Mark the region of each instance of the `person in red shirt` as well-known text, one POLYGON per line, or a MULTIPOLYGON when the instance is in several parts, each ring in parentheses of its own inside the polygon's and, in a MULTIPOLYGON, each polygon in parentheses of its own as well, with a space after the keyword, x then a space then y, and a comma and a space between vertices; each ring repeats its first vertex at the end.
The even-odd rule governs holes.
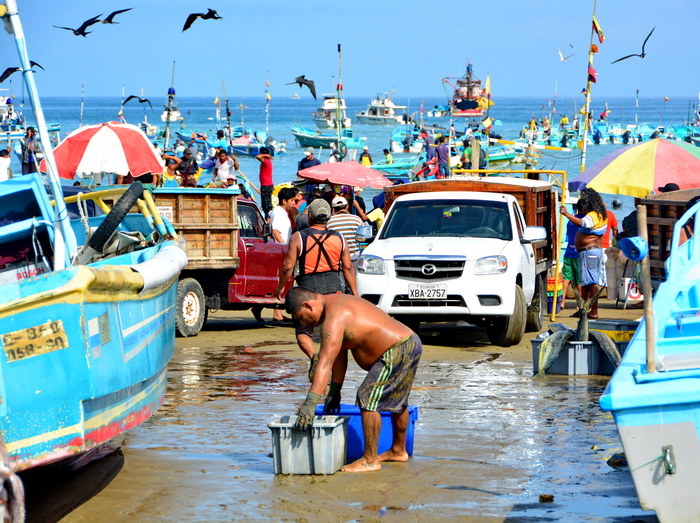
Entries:
POLYGON ((271 199, 274 188, 273 177, 273 169, 272 158, 270 151, 267 147, 261 147, 260 152, 256 157, 257 160, 261 162, 259 174, 262 205, 263 212, 266 217, 273 208, 271 199))
POLYGON ((608 227, 605 233, 601 239, 601 247, 604 251, 606 255, 607 296, 609 300, 617 300, 618 295, 619 281, 622 274, 622 264, 619 254, 619 248, 611 244, 611 239, 618 235, 618 220, 611 210, 607 209, 608 227))

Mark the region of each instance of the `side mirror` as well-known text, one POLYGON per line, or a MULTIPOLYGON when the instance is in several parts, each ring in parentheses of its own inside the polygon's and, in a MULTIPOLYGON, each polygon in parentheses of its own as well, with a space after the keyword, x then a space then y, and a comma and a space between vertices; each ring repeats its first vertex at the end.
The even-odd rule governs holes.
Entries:
POLYGON ((547 238, 547 232, 544 227, 534 226, 529 226, 524 228, 523 236, 521 239, 521 244, 527 244, 541 241, 545 241, 547 238))
POLYGON ((268 223, 264 223, 263 226, 262 233, 262 237, 264 242, 267 243, 270 236, 271 238, 272 234, 272 224, 268 223))
POLYGON ((367 225, 356 228, 356 240, 361 243, 370 243, 374 238, 374 233, 373 229, 371 225, 367 225))

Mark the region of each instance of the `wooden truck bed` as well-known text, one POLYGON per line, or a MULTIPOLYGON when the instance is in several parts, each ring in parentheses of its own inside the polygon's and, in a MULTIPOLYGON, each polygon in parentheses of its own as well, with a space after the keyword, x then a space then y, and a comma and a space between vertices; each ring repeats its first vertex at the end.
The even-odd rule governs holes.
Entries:
POLYGON ((185 239, 189 262, 186 269, 206 269, 239 268, 239 261, 237 249, 239 224, 237 213, 237 194, 232 194, 231 189, 159 188, 153 191, 154 201, 160 213, 172 223, 177 233, 185 239))
MULTIPOLYGON (((674 226, 676 222, 685 212, 686 203, 695 196, 700 195, 700 189, 688 189, 654 195, 641 199, 637 198, 635 203, 645 205, 647 209, 647 230, 649 242, 649 256, 651 279, 657 281, 666 281, 665 262, 670 254, 670 249, 674 226)), ((618 219, 622 222, 623 217, 618 219)))
POLYGON ((463 178, 455 177, 449 179, 428 181, 389 186, 384 189, 386 195, 385 206, 386 213, 393 201, 401 195, 419 192, 456 191, 488 192, 513 195, 517 200, 519 204, 527 225, 544 227, 547 231, 548 241, 540 242, 533 244, 538 265, 538 272, 550 267, 553 259, 553 247, 558 245, 556 220, 558 215, 556 205, 556 194, 550 183, 542 181, 505 177, 463 178))

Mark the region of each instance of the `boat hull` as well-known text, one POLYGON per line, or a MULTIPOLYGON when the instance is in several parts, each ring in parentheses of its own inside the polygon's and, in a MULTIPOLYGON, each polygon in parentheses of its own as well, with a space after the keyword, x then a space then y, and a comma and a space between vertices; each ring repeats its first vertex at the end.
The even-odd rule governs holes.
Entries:
MULTIPOLYGON (((78 266, 3 286, 3 303, 0 307, 0 336, 4 349, 0 356, 0 424, 13 470, 23 470, 84 453, 145 421, 159 408, 165 393, 166 368, 175 348, 175 311, 177 274, 167 282, 142 292, 143 278, 126 266, 78 266)), ((142 258, 154 254, 141 251, 135 254, 142 258)))
POLYGON ((404 123, 402 116, 391 116, 387 117, 375 116, 370 116, 359 114, 357 114, 356 117, 357 122, 368 125, 394 125, 404 123))

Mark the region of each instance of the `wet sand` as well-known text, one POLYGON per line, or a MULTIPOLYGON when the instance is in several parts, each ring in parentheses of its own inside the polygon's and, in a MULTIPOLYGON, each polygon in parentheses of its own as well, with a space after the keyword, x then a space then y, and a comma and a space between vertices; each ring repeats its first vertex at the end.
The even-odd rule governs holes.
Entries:
MULTIPOLYGON (((421 329, 424 351, 410 401, 420 409, 416 426, 414 456, 406 463, 385 463, 380 472, 321 476, 274 476, 271 454, 271 436, 266 424, 285 414, 294 414, 306 395, 308 363, 296 346, 292 326, 255 323, 250 313, 213 313, 203 332, 195 338, 178 339, 177 350, 169 368, 169 387, 164 405, 149 421, 129 432, 120 451, 69 474, 58 471, 27 475, 29 522, 220 521, 369 522, 373 521, 406 522, 458 521, 471 522, 542 521, 658 521, 652 512, 640 510, 628 468, 612 469, 605 460, 622 449, 612 417, 600 411, 597 402, 609 378, 598 376, 548 376, 542 379, 532 377, 531 333, 518 346, 505 349, 490 345, 482 329, 428 324, 421 329), (553 503, 539 503, 540 494, 553 494, 553 503)), ((365 374, 351 361, 342 401, 354 404, 354 392, 365 374)), ((642 310, 613 310, 610 302, 602 301, 601 318, 637 319, 642 310)), ((575 326, 568 309, 557 321, 575 326)))

